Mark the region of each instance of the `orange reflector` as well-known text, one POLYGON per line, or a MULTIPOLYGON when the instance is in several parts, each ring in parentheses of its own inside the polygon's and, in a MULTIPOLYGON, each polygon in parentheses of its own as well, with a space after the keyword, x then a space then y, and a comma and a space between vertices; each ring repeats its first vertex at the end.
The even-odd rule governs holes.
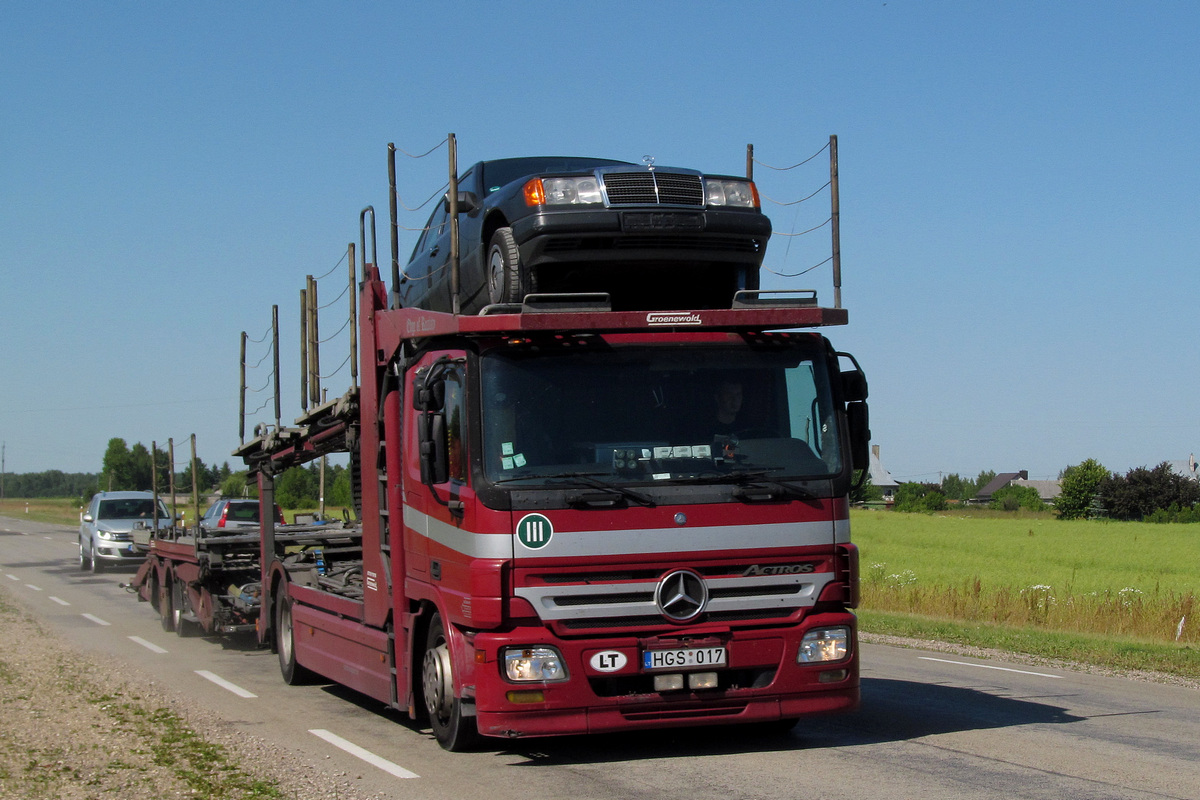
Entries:
POLYGON ((482 664, 486 663, 486 651, 477 649, 475 652, 475 663, 482 664))
POLYGON ((507 692, 506 696, 509 702, 516 704, 524 704, 543 703, 545 700, 543 690, 523 690, 521 691, 511 691, 507 692))
POLYGON ((543 186, 540 179, 532 179, 524 185, 523 189, 525 201, 528 206, 536 206, 545 204, 545 196, 543 186))

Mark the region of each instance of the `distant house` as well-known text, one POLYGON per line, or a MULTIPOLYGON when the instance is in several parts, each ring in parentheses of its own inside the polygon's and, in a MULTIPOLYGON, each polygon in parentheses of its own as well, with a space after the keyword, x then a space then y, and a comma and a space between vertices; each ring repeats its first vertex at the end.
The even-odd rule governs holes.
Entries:
POLYGON ((1038 491, 1039 496, 1044 503, 1053 504, 1061 492, 1061 483, 1056 480, 1029 480, 1027 470, 1017 472, 997 474, 995 478, 977 492, 973 502, 984 504, 992 502, 994 494, 998 491, 1010 485, 1030 487, 1038 491))
POLYGON ((995 492, 1009 485, 1015 480, 1028 480, 1028 473, 1025 469, 1019 472, 1001 473, 997 474, 989 483, 976 492, 974 501, 980 503, 991 503, 995 492))
POLYGON ((1061 493, 1061 485, 1060 481, 1054 480, 1036 480, 1018 479, 1012 481, 1012 485, 1031 487, 1038 491, 1040 499, 1045 503, 1053 505, 1061 493))
POLYGON ((870 455, 868 472, 871 484, 880 489, 883 496, 883 501, 889 505, 894 503, 896 490, 899 485, 882 465, 880 457, 880 445, 872 445, 870 455))
POLYGON ((1186 478, 1200 481, 1200 473, 1198 473, 1198 463, 1193 453, 1187 460, 1173 460, 1167 462, 1174 473, 1186 478))

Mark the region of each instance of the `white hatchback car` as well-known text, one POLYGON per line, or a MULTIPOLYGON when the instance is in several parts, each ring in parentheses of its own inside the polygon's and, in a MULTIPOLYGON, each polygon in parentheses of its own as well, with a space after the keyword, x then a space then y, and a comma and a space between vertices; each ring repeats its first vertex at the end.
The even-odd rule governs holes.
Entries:
POLYGON ((168 527, 173 523, 164 503, 159 499, 156 515, 154 495, 150 492, 128 491, 96 493, 81 516, 79 539, 79 569, 100 572, 105 565, 134 564, 144 560, 144 554, 134 547, 132 530, 139 527, 151 529, 155 527, 156 516, 158 527, 168 527))

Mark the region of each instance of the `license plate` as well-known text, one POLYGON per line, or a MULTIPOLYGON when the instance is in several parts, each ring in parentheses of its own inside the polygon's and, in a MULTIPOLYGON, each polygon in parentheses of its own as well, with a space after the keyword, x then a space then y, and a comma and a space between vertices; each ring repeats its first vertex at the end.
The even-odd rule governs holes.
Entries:
POLYGON ((700 231, 704 229, 703 219, 700 215, 692 213, 652 212, 650 213, 625 213, 622 217, 624 230, 629 232, 648 231, 700 231))
POLYGON ((707 667, 726 667, 727 655, 725 647, 705 647, 703 648, 688 648, 665 650, 652 650, 644 651, 642 656, 643 668, 649 670, 656 670, 707 667))

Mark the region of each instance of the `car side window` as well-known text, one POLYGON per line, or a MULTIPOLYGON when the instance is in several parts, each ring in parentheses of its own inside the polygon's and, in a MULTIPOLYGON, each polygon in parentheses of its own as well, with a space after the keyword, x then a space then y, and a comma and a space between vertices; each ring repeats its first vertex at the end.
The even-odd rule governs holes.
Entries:
POLYGON ((444 233, 448 222, 449 211, 447 202, 444 198, 439 204, 430 219, 428 229, 425 234, 426 239, 425 243, 427 249, 433 245, 444 233))

